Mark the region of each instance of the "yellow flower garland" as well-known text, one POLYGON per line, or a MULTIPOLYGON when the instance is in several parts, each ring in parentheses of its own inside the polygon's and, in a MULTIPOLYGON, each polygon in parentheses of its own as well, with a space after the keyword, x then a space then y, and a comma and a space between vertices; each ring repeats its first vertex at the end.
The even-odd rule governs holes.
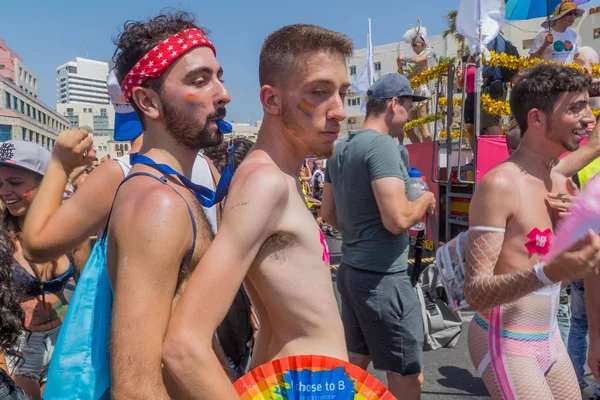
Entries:
MULTIPOLYGON (((481 103, 482 107, 488 114, 493 115, 512 115, 509 101, 493 100, 489 94, 485 93, 481 95, 481 103)), ((600 114, 600 109, 592 109, 593 114, 597 118, 600 114)))
POLYGON ((415 119, 410 121, 405 124, 405 131, 407 131, 415 128, 416 127, 423 125, 427 123, 433 122, 436 120, 442 119, 445 115, 445 113, 440 111, 437 115, 433 114, 423 117, 415 119))
MULTIPOLYGON (((514 70, 522 69, 528 69, 539 64, 559 64, 574 68, 583 73, 586 73, 585 69, 577 63, 571 63, 567 64, 551 61, 545 61, 541 59, 532 57, 530 58, 518 57, 504 53, 499 54, 494 51, 490 51, 491 56, 490 60, 483 59, 483 64, 493 67, 502 67, 514 70)), ((596 68, 596 71, 600 73, 600 69, 596 68)), ((595 71, 593 67, 591 71, 595 71)), ((595 68, 598 65, 594 65, 595 68)))
POLYGON ((488 114, 493 115, 512 115, 509 102, 508 101, 496 100, 492 99, 490 95, 484 92, 481 96, 481 106, 488 114))
POLYGON ((434 79, 441 74, 447 73, 449 66, 447 63, 443 63, 428 69, 425 71, 415 76, 410 79, 411 85, 413 89, 416 89, 422 85, 427 83, 434 79))
MULTIPOLYGON (((483 59, 483 64, 493 67, 502 67, 512 69, 528 69, 536 65, 543 64, 562 64, 576 69, 583 73, 586 73, 585 69, 577 63, 564 64, 551 61, 547 61, 537 58, 528 58, 512 56, 504 53, 498 54, 492 50, 490 60, 483 59)), ((481 95, 481 108, 491 115, 512 115, 509 102, 500 100, 494 100, 486 92, 481 95)), ((410 79, 411 86, 415 89, 424 84, 426 84, 441 74, 447 73, 449 64, 445 63, 432 67, 410 79)), ((410 121, 405 126, 405 130, 410 130, 422 125, 444 117, 445 113, 441 112, 436 116, 432 114, 427 116, 410 121)), ((593 77, 600 77, 600 64, 594 64, 591 68, 593 77)), ((439 97, 438 104, 442 107, 447 107, 448 103, 448 99, 444 97, 439 97)), ((458 107, 462 106, 462 99, 458 98, 453 98, 453 104, 458 107)), ((600 114, 600 109, 592 109, 594 115, 597 119, 600 114)), ((453 132, 453 138, 458 138, 458 132, 453 132)), ((445 131, 442 131, 439 136, 443 139, 442 133, 446 135, 445 131)), ((421 106, 426 103, 424 102, 416 106, 421 106)))
MULTIPOLYGON (((491 56, 490 60, 482 59, 484 65, 495 67, 502 67, 514 70, 523 69, 528 69, 539 64, 559 64, 568 66, 576 69, 583 73, 587 73, 583 67, 576 63, 565 64, 552 61, 545 61, 541 59, 533 57, 528 58, 522 57, 518 57, 504 53, 499 54, 494 51, 489 52, 491 56)), ((424 84, 426 84, 441 74, 447 73, 449 64, 443 63, 428 69, 410 79, 412 88, 415 89, 424 84)), ((600 77, 600 64, 594 64, 592 67, 592 76, 596 77, 600 77)))
MULTIPOLYGON (((456 130, 453 130, 452 133, 452 139, 457 139, 461 137, 462 136, 462 138, 468 138, 468 132, 465 130, 462 131, 462 135, 456 130)), ((441 130, 438 137, 441 139, 447 139, 447 131, 445 130, 441 130)))
MULTIPOLYGON (((448 99, 445 97, 442 97, 438 98, 438 104, 442 107, 447 107, 448 103, 448 99)), ((453 103, 454 105, 459 107, 462 106, 463 102, 462 98, 453 98, 453 103)))

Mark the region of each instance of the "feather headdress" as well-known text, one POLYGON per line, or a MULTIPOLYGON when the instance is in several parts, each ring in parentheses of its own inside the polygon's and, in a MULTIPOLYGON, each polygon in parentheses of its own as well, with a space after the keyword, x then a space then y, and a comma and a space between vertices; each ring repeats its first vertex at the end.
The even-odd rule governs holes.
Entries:
POLYGON ((416 39, 420 37, 425 41, 425 38, 427 34, 427 32, 426 28, 422 26, 421 20, 419 16, 417 16, 418 25, 419 26, 415 28, 411 26, 411 27, 412 28, 405 32, 403 38, 406 43, 412 44, 416 39))
POLYGON ((414 27, 405 32, 403 38, 406 43, 411 44, 413 40, 414 40, 418 37, 420 37, 425 38, 427 34, 427 31, 425 27, 420 27, 414 28, 414 27))
POLYGON ((586 184, 584 192, 575 199, 573 204, 570 209, 570 214, 558 223, 555 237, 549 253, 544 257, 544 261, 550 260, 562 251, 574 244, 584 236, 590 228, 596 233, 600 232, 600 174, 598 174, 586 184))

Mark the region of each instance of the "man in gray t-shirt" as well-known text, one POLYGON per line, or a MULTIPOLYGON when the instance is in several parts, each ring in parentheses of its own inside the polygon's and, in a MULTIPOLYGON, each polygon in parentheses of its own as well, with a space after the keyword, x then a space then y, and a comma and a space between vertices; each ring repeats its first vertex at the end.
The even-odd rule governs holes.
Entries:
POLYGON ((387 372, 389 390, 399 399, 419 399, 423 380, 422 371, 423 322, 420 304, 407 271, 407 260, 409 244, 407 230, 428 212, 432 213, 435 205, 434 195, 428 192, 412 203, 406 199, 407 168, 394 138, 403 135, 412 101, 424 101, 422 97, 414 96, 408 78, 396 73, 386 75, 373 85, 368 95, 366 119, 361 131, 353 133, 336 143, 336 153, 327 163, 322 205, 322 217, 342 233, 342 261, 337 274, 337 285, 342 302, 342 316, 350 362, 364 369, 373 361, 374 368, 387 372))
POLYGON ((372 187, 372 182, 384 178, 392 177, 400 179, 408 185, 408 174, 395 142, 390 135, 382 134, 372 129, 353 132, 343 141, 336 146, 335 156, 329 160, 325 176, 325 183, 333 183, 333 188, 337 211, 337 219, 342 237, 342 262, 355 268, 378 272, 401 272, 407 269, 407 259, 409 243, 407 231, 396 234, 385 228, 372 187))

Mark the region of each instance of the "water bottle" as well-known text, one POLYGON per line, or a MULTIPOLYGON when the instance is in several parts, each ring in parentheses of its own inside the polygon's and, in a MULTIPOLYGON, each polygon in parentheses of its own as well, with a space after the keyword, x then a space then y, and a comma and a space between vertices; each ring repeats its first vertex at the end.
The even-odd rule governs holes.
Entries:
MULTIPOLYGON (((428 187, 421 172, 414 167, 408 172, 409 178, 409 183, 407 189, 407 199, 412 202, 419 198, 424 191, 429 191, 428 187)), ((423 218, 410 229, 416 231, 421 231, 425 230, 426 225, 423 218)))

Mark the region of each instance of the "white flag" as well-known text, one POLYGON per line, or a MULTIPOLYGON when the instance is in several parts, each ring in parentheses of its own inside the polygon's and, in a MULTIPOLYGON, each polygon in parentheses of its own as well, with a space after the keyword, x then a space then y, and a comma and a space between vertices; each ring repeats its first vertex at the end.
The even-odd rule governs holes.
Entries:
POLYGON ((469 48, 472 53, 486 51, 486 45, 492 41, 500 32, 505 22, 505 0, 461 0, 458 10, 456 21, 456 25, 457 31, 465 37, 469 48), (479 35, 479 27, 481 27, 482 38, 480 44, 479 35))
POLYGON ((366 103, 365 99, 367 92, 373 84, 374 74, 373 52, 371 38, 371 19, 368 20, 367 51, 366 60, 361 72, 357 76, 351 86, 351 90, 358 94, 361 100, 361 106, 360 110, 363 115, 366 115, 366 103))

